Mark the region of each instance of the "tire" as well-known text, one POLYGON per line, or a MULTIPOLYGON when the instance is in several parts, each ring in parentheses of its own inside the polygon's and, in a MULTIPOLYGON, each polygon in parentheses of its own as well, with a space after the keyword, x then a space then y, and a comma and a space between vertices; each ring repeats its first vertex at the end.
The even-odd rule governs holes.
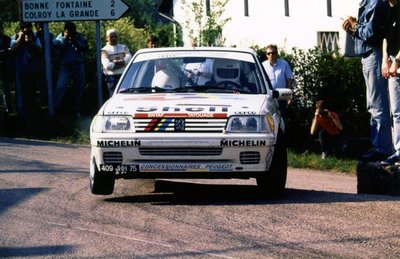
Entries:
POLYGON ((279 129, 278 138, 274 150, 272 161, 269 170, 263 176, 256 178, 257 184, 263 194, 270 196, 278 196, 282 195, 285 189, 286 182, 287 176, 287 154, 286 145, 283 132, 279 129))
POLYGON ((113 173, 109 172, 100 172, 97 168, 96 162, 94 157, 91 158, 90 167, 90 189, 92 194, 101 195, 108 195, 112 194, 114 189, 115 179, 113 173))

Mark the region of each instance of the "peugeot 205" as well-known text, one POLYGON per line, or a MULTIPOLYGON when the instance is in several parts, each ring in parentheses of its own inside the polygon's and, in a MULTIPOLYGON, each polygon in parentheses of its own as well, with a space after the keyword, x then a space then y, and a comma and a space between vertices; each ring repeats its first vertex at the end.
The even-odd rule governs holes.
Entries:
POLYGON ((139 50, 131 60, 120 79, 113 95, 101 108, 93 120, 90 129, 91 154, 90 159, 90 189, 93 194, 108 195, 113 193, 116 179, 174 178, 189 179, 228 179, 235 178, 246 179, 255 178, 259 188, 267 194, 280 194, 285 188, 287 173, 287 156, 284 135, 285 126, 278 107, 277 100, 289 100, 292 96, 292 91, 288 89, 273 90, 266 74, 254 51, 249 49, 223 48, 156 48, 139 50))

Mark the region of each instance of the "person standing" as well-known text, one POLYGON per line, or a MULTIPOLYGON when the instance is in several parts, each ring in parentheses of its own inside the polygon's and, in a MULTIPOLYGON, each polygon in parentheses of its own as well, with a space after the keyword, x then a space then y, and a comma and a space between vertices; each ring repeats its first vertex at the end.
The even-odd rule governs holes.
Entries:
MULTIPOLYGON (((45 54, 45 50, 46 44, 44 37, 44 33, 43 24, 42 22, 37 22, 36 21, 35 26, 36 31, 34 33, 35 37, 39 39, 43 49, 42 54, 39 58, 38 63, 37 61, 39 68, 38 66, 39 74, 38 76, 39 80, 38 85, 38 89, 40 92, 41 99, 44 104, 48 104, 48 90, 46 78, 45 54)), ((54 36, 50 31, 49 33, 49 40, 48 44, 49 44, 50 53, 54 52, 53 51, 53 44, 54 36)))
POLYGON ((0 30, 0 80, 3 91, 2 102, 3 100, 4 108, 5 112, 7 113, 11 112, 11 85, 10 52, 10 48, 11 38, 3 33, 1 27, 0 30))
POLYGON ((159 41, 156 35, 150 34, 152 35, 149 35, 146 41, 147 47, 148 48, 157 48, 159 45, 159 41))
MULTIPOLYGON (((269 78, 272 85, 273 89, 282 88, 286 88, 293 89, 293 74, 292 70, 289 65, 288 62, 282 59, 278 58, 278 50, 277 45, 271 44, 265 47, 267 60, 265 60, 262 64, 269 78)), ((282 99, 279 103, 280 110, 283 118, 286 118, 286 111, 288 102, 282 99)))
POLYGON ((12 39, 10 44, 11 52, 14 58, 15 69, 16 73, 15 77, 16 83, 16 94, 18 115, 25 119, 29 111, 30 113, 34 109, 35 93, 36 88, 35 85, 38 79, 37 77, 39 72, 38 67, 38 63, 42 51, 42 47, 39 39, 34 34, 32 28, 32 24, 28 22, 20 22, 20 31, 12 39))
POLYGON ((355 53, 361 57, 361 59, 366 87, 367 109, 371 115, 370 124, 371 143, 372 147, 368 152, 361 156, 361 160, 365 162, 382 160, 388 157, 392 152, 392 146, 388 89, 387 82, 381 73, 382 61, 382 44, 384 36, 385 18, 389 10, 389 5, 387 1, 377 0, 361 0, 358 15, 358 20, 354 17, 349 16, 342 22, 342 28, 353 36, 355 45, 355 53))
POLYGON ((101 60, 103 68, 104 78, 108 91, 110 97, 112 96, 115 89, 116 85, 122 74, 126 66, 132 57, 128 47, 126 45, 118 43, 118 33, 116 29, 110 29, 106 31, 106 36, 107 44, 102 48, 101 55, 101 60))
POLYGON ((340 151, 340 137, 343 127, 338 114, 335 112, 328 110, 325 105, 323 100, 319 100, 316 104, 316 108, 310 131, 310 135, 315 135, 319 129, 319 141, 321 146, 322 154, 321 156, 323 160, 327 157, 334 155, 339 155, 340 151))
POLYGON ((72 22, 66 22, 64 26, 64 32, 59 34, 54 41, 54 46, 56 49, 59 62, 59 70, 54 100, 54 106, 56 113, 59 113, 64 97, 66 91, 68 87, 70 80, 73 79, 75 85, 74 105, 73 109, 77 118, 81 118, 81 113, 83 93, 85 85, 85 52, 87 51, 88 47, 87 41, 83 35, 76 31, 76 25, 72 22))
POLYGON ((395 153, 380 162, 384 165, 394 165, 392 164, 400 165, 400 79, 399 75, 400 61, 400 4, 398 4, 398 0, 389 0, 390 6, 390 10, 386 24, 385 37, 385 41, 386 49, 385 47, 382 62, 382 75, 386 78, 388 78, 390 105, 393 121, 393 141, 395 153))

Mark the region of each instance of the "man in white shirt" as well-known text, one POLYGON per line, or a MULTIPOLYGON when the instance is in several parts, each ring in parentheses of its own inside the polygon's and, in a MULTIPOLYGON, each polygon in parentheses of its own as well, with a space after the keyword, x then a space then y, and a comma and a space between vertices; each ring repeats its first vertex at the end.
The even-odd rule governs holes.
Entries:
POLYGON ((105 76, 105 80, 110 97, 112 96, 119 79, 123 72, 126 66, 132 57, 128 47, 126 45, 118 43, 118 33, 116 29, 109 29, 106 33, 107 44, 102 48, 101 55, 101 60, 103 68, 103 72, 105 76))
MULTIPOLYGON (((269 78, 274 89, 281 88, 287 88, 292 89, 293 81, 293 74, 292 70, 289 65, 285 60, 278 58, 278 51, 276 45, 271 44, 266 47, 266 52, 267 60, 262 63, 265 70, 269 78)), ((286 114, 287 101, 279 101, 280 109, 284 119, 286 114)))

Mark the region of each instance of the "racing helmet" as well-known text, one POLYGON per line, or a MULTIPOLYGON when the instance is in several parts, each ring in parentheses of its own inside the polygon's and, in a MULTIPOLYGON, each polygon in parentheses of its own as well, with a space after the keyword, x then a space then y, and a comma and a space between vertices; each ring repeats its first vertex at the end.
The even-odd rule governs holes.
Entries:
POLYGON ((216 59, 213 66, 213 73, 216 83, 223 81, 233 81, 237 83, 241 82, 240 81, 240 65, 238 60, 226 59, 216 59))
POLYGON ((159 70, 154 76, 153 78, 151 87, 154 88, 156 87, 166 89, 171 89, 178 88, 179 86, 179 79, 177 75, 173 73, 167 73, 170 71, 164 70, 159 70))

